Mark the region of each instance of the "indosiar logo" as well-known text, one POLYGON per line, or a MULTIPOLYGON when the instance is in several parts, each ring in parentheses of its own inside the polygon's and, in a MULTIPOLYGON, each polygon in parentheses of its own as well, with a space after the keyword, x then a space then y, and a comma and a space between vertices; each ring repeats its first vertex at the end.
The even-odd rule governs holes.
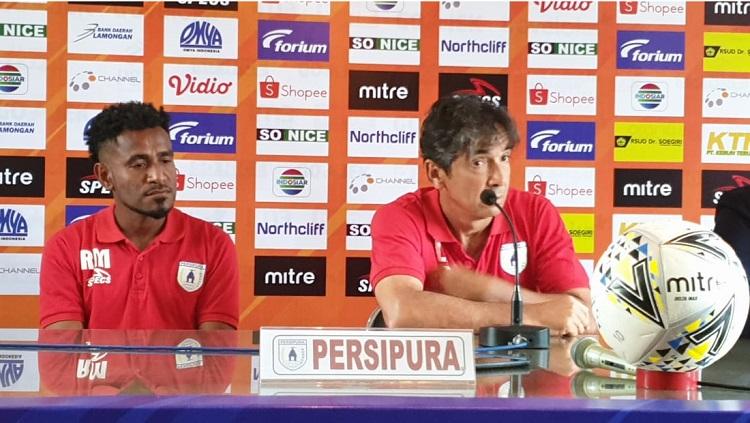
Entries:
POLYGON ((285 257, 255 256, 255 278, 254 295, 305 296, 326 296, 326 257, 285 257))
POLYGON ((0 207, 0 241, 25 241, 29 235, 29 225, 23 214, 14 208, 0 207))
POLYGON ((533 160, 595 160, 595 142, 596 136, 595 123, 591 122, 534 122, 530 121, 527 125, 527 158, 533 160))
POLYGON ((222 34, 217 27, 206 21, 194 21, 186 26, 181 33, 180 38, 180 47, 187 52, 203 52, 216 53, 220 52, 223 46, 222 34))
POLYGON ((0 64, 0 93, 21 95, 26 93, 28 85, 27 82, 28 69, 24 64, 0 64))
POLYGON ((285 197, 291 196, 302 197, 306 197, 310 195, 310 187, 311 173, 310 169, 302 168, 274 168, 274 184, 273 191, 275 195, 285 197))

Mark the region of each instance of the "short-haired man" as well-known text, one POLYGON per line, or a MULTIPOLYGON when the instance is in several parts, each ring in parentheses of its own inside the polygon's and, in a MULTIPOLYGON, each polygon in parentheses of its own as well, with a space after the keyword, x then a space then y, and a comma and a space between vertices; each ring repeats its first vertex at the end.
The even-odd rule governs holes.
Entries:
POLYGON ((114 196, 114 205, 67 227, 48 240, 43 253, 40 286, 40 323, 43 328, 78 329, 232 329, 238 326, 238 268, 236 250, 230 238, 212 224, 189 216, 174 208, 177 175, 171 142, 168 135, 169 117, 161 107, 158 111, 150 104, 130 102, 111 105, 95 117, 88 131, 88 146, 96 177, 114 196))
POLYGON ((431 186, 403 196, 378 210, 372 221, 373 240, 371 278, 386 324, 390 327, 435 327, 474 328, 509 323, 513 285, 512 238, 508 225, 496 207, 483 204, 479 193, 491 188, 514 223, 519 239, 519 267, 524 302, 524 323, 550 327, 553 334, 573 336, 596 330, 590 319, 590 295, 587 275, 575 256, 571 239, 556 209, 546 198, 510 188, 510 156, 518 138, 514 123, 506 111, 474 96, 452 96, 437 100, 423 124, 420 145, 426 173, 431 186))

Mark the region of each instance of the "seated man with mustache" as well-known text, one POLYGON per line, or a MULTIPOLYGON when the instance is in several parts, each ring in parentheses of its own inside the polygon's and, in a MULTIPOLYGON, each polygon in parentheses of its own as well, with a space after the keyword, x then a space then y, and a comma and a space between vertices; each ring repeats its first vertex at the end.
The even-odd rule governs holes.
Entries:
POLYGON ((131 102, 111 105, 95 117, 87 133, 89 151, 94 164, 94 173, 103 186, 113 193, 113 205, 60 231, 47 241, 43 252, 40 285, 40 324, 42 328, 71 329, 235 329, 238 323, 238 267, 235 247, 228 235, 210 223, 194 218, 174 208, 177 176, 172 145, 168 135, 169 117, 162 107, 158 110, 150 104, 131 102))

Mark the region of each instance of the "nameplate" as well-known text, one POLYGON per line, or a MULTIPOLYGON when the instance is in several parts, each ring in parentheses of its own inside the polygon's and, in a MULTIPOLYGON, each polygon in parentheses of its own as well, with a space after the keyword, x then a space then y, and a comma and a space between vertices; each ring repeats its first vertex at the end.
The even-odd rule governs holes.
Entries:
POLYGON ((349 381, 419 381, 465 383, 475 383, 473 333, 469 330, 388 330, 341 329, 277 328, 260 328, 260 383, 286 381, 340 380, 349 381))

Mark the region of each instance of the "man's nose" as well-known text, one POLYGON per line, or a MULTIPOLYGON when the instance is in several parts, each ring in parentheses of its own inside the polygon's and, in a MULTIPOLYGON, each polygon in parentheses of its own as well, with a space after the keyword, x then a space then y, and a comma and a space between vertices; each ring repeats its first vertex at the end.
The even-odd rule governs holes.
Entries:
POLYGON ((501 166, 493 161, 491 161, 488 167, 488 186, 498 186, 502 185, 504 177, 501 166))

